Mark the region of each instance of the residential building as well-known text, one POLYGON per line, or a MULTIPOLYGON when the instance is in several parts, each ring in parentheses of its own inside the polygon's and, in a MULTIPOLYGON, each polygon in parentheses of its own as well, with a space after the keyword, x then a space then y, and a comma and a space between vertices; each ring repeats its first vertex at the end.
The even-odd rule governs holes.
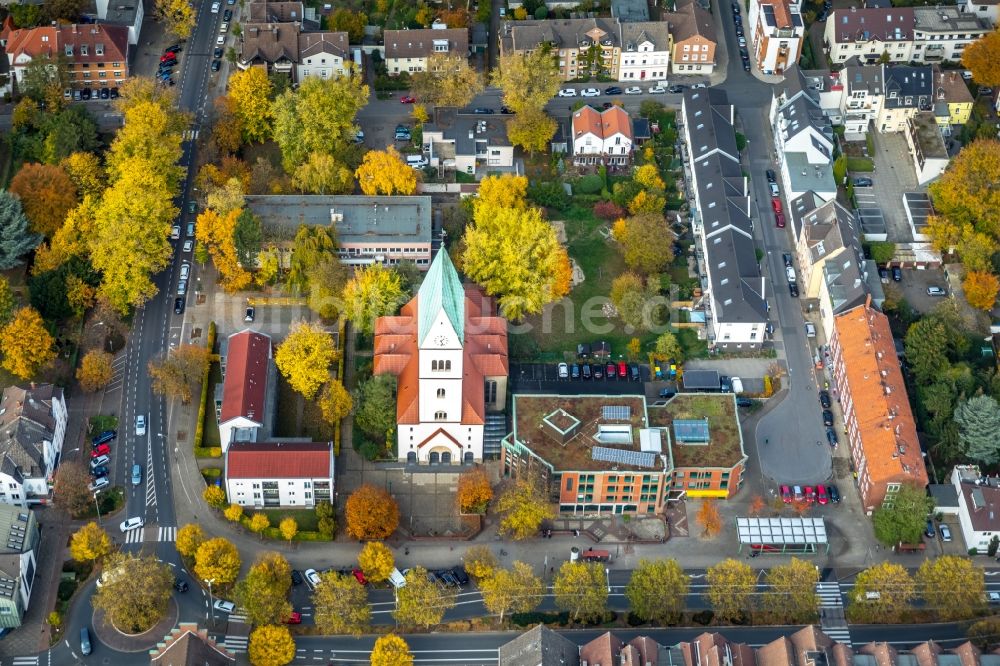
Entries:
POLYGON ((62 453, 68 417, 68 413, 63 389, 50 384, 32 385, 28 388, 13 386, 5 388, 0 399, 0 503, 24 506, 47 502, 51 496, 51 486, 62 453))
MULTIPOLYGON (((909 120, 919 113, 934 111, 937 98, 943 103, 947 97, 943 85, 936 93, 935 82, 942 84, 942 79, 936 79, 931 66, 889 65, 861 65, 858 60, 851 58, 839 75, 844 88, 840 105, 845 129, 845 136, 850 140, 861 139, 871 127, 880 132, 905 132, 909 120)), ((953 92, 951 94, 956 101, 955 114, 960 114, 966 108, 963 96, 953 92)), ((951 119, 949 106, 947 120, 951 119)))
POLYGON ((882 103, 874 122, 875 128, 880 132, 901 132, 906 130, 908 121, 920 112, 933 110, 933 73, 930 66, 914 66, 902 65, 888 66, 882 65, 883 98, 882 103))
POLYGON ((839 105, 847 140, 863 140, 871 124, 875 122, 881 110, 884 99, 884 65, 862 65, 857 57, 852 57, 844 63, 844 67, 840 72, 840 78, 842 94, 839 105))
POLYGON ((480 114, 466 113, 449 109, 436 109, 435 122, 425 124, 423 130, 423 151, 432 167, 448 169, 479 177, 489 171, 510 169, 514 167, 514 149, 507 135, 507 118, 503 116, 496 117, 480 114))
POLYGON ((669 66, 671 37, 668 22, 620 22, 622 46, 619 68, 619 81, 627 83, 635 83, 647 81, 665 81, 669 74, 669 66))
POLYGON ((35 513, 24 508, 0 503, 0 545, 0 561, 0 628, 15 628, 21 626, 25 613, 29 606, 38 564, 38 551, 40 539, 40 530, 35 513), (1 540, 6 534, 6 541, 1 540))
POLYGON ((958 5, 964 13, 973 14, 978 17, 985 20, 989 25, 996 26, 1000 20, 1000 16, 998 16, 998 7, 1000 7, 1000 0, 965 0, 958 5))
POLYGON ((129 31, 127 40, 129 45, 135 46, 138 42, 144 15, 143 3, 135 0, 128 3, 112 4, 110 0, 96 0, 97 19, 102 23, 125 27, 129 31))
POLYGON ((296 81, 301 82, 312 76, 317 76, 324 79, 340 77, 355 71, 360 71, 352 60, 348 40, 348 32, 306 32, 299 35, 298 44, 298 60, 296 66, 296 81))
MULTIPOLYGON (((374 374, 388 373, 397 376, 397 440, 399 461, 416 464, 459 464, 483 461, 487 426, 493 431, 505 405, 508 370, 506 321, 497 315, 493 300, 475 285, 463 285, 446 251, 439 250, 415 297, 402 307, 399 316, 378 318, 375 325, 374 374)), ((494 455, 488 446, 486 455, 494 455)))
POLYGON ((834 134, 831 120, 821 107, 817 93, 809 87, 807 80, 797 66, 793 66, 786 77, 784 86, 775 89, 770 111, 770 117, 783 190, 788 201, 810 191, 814 192, 825 200, 835 199, 838 189, 833 176, 833 158, 834 134))
POLYGON ((633 143, 632 121, 628 112, 618 105, 614 105, 607 109, 599 111, 590 106, 584 106, 573 113, 572 124, 573 148, 574 163, 580 165, 606 164, 613 165, 622 165, 630 163, 633 143))
POLYGON ((149 652, 151 666, 223 666, 235 662, 235 655, 224 646, 217 644, 215 640, 209 637, 207 629, 202 629, 195 623, 182 622, 149 652))
POLYGON ((710 347, 722 349, 758 348, 763 343, 768 316, 765 281, 757 259, 751 218, 748 181, 741 166, 735 131, 735 107, 728 102, 725 92, 717 89, 685 90, 683 95, 681 113, 686 168, 685 172, 703 296, 698 305, 706 312, 707 334, 710 347))
POLYGON ((334 485, 334 457, 333 442, 287 441, 276 440, 267 442, 248 441, 231 443, 225 451, 225 470, 226 496, 229 502, 256 508, 283 507, 312 507, 318 502, 330 502, 334 485))
POLYGON ((757 66, 765 73, 782 73, 792 65, 797 64, 802 52, 805 29, 798 4, 787 0, 754 0, 749 3, 749 12, 747 22, 747 31, 748 45, 757 66))
POLYGON ((553 502, 558 502, 560 513, 573 515, 614 514, 654 515, 664 512, 670 481, 669 431, 658 428, 649 428, 644 396, 608 395, 536 395, 514 394, 512 406, 513 431, 503 440, 505 476, 533 478, 543 484, 553 502))
POLYGON ((317 23, 306 20, 304 3, 293 0, 282 0, 280 1, 250 1, 246 7, 247 13, 246 22, 250 24, 264 24, 297 23, 306 28, 318 27, 317 23))
POLYGON ((933 99, 935 119, 943 134, 950 135, 969 121, 974 104, 974 99, 965 81, 957 70, 942 71, 936 64, 933 68, 934 101, 933 99))
POLYGON ((875 63, 886 53, 890 63, 908 62, 913 58, 915 10, 911 7, 866 8, 834 9, 825 25, 824 40, 831 62, 835 64, 842 63, 855 56, 864 63, 875 63))
POLYGON ((448 29, 444 24, 436 23, 433 28, 410 30, 384 30, 384 51, 386 67, 389 74, 394 75, 404 72, 412 73, 426 71, 428 58, 433 54, 456 55, 464 59, 469 56, 469 34, 466 28, 448 29))
POLYGON ((847 436, 847 442, 864 511, 869 515, 885 503, 891 503, 894 495, 905 482, 924 489, 928 481, 914 421, 887 317, 867 303, 834 317, 834 334, 830 340, 831 363, 835 389, 839 391, 847 436))
POLYGON ((959 465, 952 470, 950 481, 956 493, 958 506, 957 513, 962 533, 967 549, 976 549, 981 553, 986 553, 993 538, 1000 536, 1000 480, 994 477, 983 476, 976 465, 959 465))
POLYGON ((64 25, 12 30, 7 37, 6 51, 14 81, 22 81, 26 66, 35 58, 48 56, 53 62, 60 57, 65 57, 71 86, 78 89, 89 88, 120 87, 129 76, 129 28, 117 25, 104 24, 64 25))
POLYGON ((944 173, 950 161, 949 155, 937 121, 933 113, 927 112, 921 112, 908 119, 905 136, 919 185, 925 185, 944 173))
POLYGON ((255 66, 265 66, 268 71, 287 74, 298 83, 313 75, 322 78, 334 78, 360 71, 361 62, 352 62, 347 32, 304 32, 301 20, 292 19, 301 9, 301 2, 273 3, 278 6, 271 11, 272 3, 252 3, 251 8, 258 7, 250 16, 271 17, 269 22, 248 22, 243 28, 240 38, 241 53, 236 63, 238 68, 245 70, 255 66))
POLYGON ((673 74, 712 74, 716 63, 716 49, 718 40, 712 15, 695 0, 674 0, 674 12, 664 13, 662 18, 669 23, 672 40, 671 59, 673 74))
POLYGON ((992 23, 974 14, 964 13, 960 7, 949 5, 914 7, 914 42, 912 60, 919 63, 960 62, 964 50, 968 45, 993 31, 992 23))
POLYGON ((542 624, 538 625, 499 647, 499 663, 504 666, 579 666, 579 645, 542 624))
POLYGON ((747 460, 735 401, 736 395, 729 393, 679 393, 669 400, 665 406, 652 406, 648 408, 650 426, 662 427, 666 432, 662 439, 667 442, 673 468, 669 480, 669 499, 690 498, 730 499, 742 486, 747 460))
POLYGON ((338 255, 343 263, 352 266, 380 263, 394 265, 402 261, 412 261, 424 270, 429 266, 433 241, 440 240, 440 232, 432 229, 431 196, 302 195, 255 195, 245 197, 245 207, 259 217, 264 228, 275 236, 290 240, 279 246, 282 264, 287 266, 290 258, 290 241, 300 225, 319 226, 335 225, 338 239, 338 255))
POLYGON ((270 435, 274 417, 274 401, 273 394, 276 388, 276 376, 271 338, 265 334, 249 330, 245 330, 229 336, 223 350, 223 381, 220 393, 217 388, 216 407, 220 433, 220 444, 224 453, 235 442, 254 442, 266 440, 270 435))

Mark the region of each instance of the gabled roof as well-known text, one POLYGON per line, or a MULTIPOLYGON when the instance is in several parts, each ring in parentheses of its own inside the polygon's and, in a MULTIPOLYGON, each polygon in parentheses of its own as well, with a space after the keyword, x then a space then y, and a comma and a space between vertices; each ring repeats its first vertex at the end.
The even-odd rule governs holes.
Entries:
POLYGON ((175 628, 153 649, 149 651, 151 665, 160 666, 220 666, 234 662, 236 657, 224 647, 219 645, 209 636, 206 629, 200 629, 196 623, 181 623, 175 628))
POLYGON ((267 386, 268 366, 272 353, 270 336, 249 330, 244 330, 229 337, 220 421, 220 425, 234 418, 242 417, 257 423, 263 423, 267 386))
POLYGON ((443 312, 452 326, 460 342, 464 341, 465 311, 464 313, 465 293, 456 270, 447 252, 438 252, 427 272, 419 289, 418 295, 420 304, 418 330, 418 344, 425 347, 426 340, 439 313, 443 312))
POLYGON ((66 54, 68 48, 73 50, 66 57, 71 64, 93 64, 114 61, 124 62, 127 58, 128 50, 128 27, 100 23, 98 24, 48 26, 14 30, 7 37, 6 53, 13 64, 22 54, 32 58, 47 55, 53 58, 60 54, 66 54), (85 46, 87 53, 82 53, 85 46))
POLYGON ((874 40, 889 42, 903 42, 912 40, 915 16, 913 7, 894 7, 890 8, 855 8, 834 10, 829 19, 833 26, 834 38, 837 43, 864 42, 874 40))
POLYGON ((616 104, 600 112, 589 106, 582 107, 573 114, 572 124, 574 140, 589 133, 603 140, 612 137, 617 134, 621 134, 631 140, 633 136, 631 119, 627 111, 616 104))
POLYGON ((443 29, 429 28, 431 29, 401 30, 384 30, 384 47, 386 59, 403 58, 425 58, 439 51, 436 47, 439 43, 446 48, 445 54, 467 57, 469 52, 469 36, 467 28, 443 29))
POLYGON ((226 477, 233 479, 311 479, 332 478, 334 474, 334 461, 332 444, 328 442, 233 442, 226 451, 226 477))
POLYGON ((44 442, 53 440, 55 436, 56 420, 52 410, 54 400, 62 400, 63 389, 47 384, 31 388, 11 387, 4 389, 0 403, 0 470, 14 478, 23 481, 24 478, 44 476, 47 471, 44 455, 44 442))
POLYGON ((513 639, 499 648, 499 663, 503 666, 580 666, 579 647, 573 642, 543 625, 539 624, 530 630, 513 639))
POLYGON ((303 32, 298 35, 298 55, 297 62, 301 62, 304 58, 323 53, 340 57, 346 59, 349 55, 349 43, 348 32, 303 32))
POLYGON ((244 63, 259 63, 298 62, 299 54, 299 35, 300 29, 298 23, 248 23, 243 26, 242 47, 240 59, 244 63))
POLYGON ((669 23, 670 31, 673 36, 675 44, 696 37, 701 37, 712 43, 717 43, 715 25, 711 14, 705 10, 694 0, 677 0, 675 4, 675 12, 663 14, 663 19, 669 23))
POLYGON ((886 108, 916 108, 927 107, 932 100, 933 88, 933 74, 931 65, 920 66, 898 65, 891 66, 884 63, 883 68, 884 94, 885 98, 883 103, 886 108))
POLYGON ((304 19, 304 6, 302 2, 294 1, 260 1, 248 3, 247 23, 292 23, 297 22, 301 23, 304 19))

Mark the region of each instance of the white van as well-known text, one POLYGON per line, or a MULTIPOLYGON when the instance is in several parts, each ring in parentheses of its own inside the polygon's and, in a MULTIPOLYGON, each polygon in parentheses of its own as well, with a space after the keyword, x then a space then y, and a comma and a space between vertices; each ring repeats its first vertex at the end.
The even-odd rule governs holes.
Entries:
POLYGON ((732 377, 731 382, 732 392, 735 394, 742 394, 744 389, 740 377, 732 377))
POLYGON ((406 580, 404 576, 398 569, 399 568, 394 568, 389 577, 389 581, 396 589, 400 589, 406 585, 406 580))
POLYGON ((419 169, 428 166, 429 162, 424 156, 420 155, 406 155, 406 164, 411 167, 419 169))

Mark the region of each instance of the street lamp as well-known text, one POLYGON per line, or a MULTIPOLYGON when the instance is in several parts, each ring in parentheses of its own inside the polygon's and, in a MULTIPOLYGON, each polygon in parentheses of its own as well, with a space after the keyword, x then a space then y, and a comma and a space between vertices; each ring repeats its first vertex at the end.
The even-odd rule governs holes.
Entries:
POLYGON ((210 601, 210 607, 211 619, 213 625, 215 620, 214 615, 214 600, 212 594, 212 585, 215 581, 214 577, 213 579, 204 579, 204 582, 208 584, 210 601))
POLYGON ((612 588, 610 582, 610 573, 609 568, 605 568, 606 577, 607 581, 607 589, 609 594, 611 594, 612 590, 612 588))
POLYGON ((102 520, 100 512, 99 504, 98 499, 98 493, 101 491, 98 491, 93 494, 99 525, 103 526, 102 525, 102 520))

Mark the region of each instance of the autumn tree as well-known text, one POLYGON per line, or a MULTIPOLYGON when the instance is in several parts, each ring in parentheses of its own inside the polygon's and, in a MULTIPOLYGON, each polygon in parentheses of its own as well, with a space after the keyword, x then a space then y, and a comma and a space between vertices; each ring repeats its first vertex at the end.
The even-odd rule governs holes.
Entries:
POLYGON ((353 576, 341 575, 332 570, 320 574, 320 582, 316 587, 312 597, 314 608, 314 622, 322 634, 349 634, 357 636, 368 629, 371 619, 371 608, 368 603, 366 589, 357 582, 353 576))
POLYGON ((183 344, 168 352, 164 358, 149 362, 147 367, 154 393, 180 399, 185 405, 191 401, 194 387, 200 384, 213 357, 210 349, 198 344, 183 344))
POLYGON ((507 121, 507 132, 508 138, 513 145, 518 146, 527 151, 532 156, 537 152, 544 152, 548 146, 557 129, 557 122, 545 113, 544 109, 529 109, 510 117, 507 121))
POLYGON ((189 38, 195 25, 195 10, 186 0, 154 0, 154 12, 158 19, 164 23, 166 31, 180 39, 185 40, 189 38))
POLYGON ((284 666, 294 660, 296 653, 295 643, 287 626, 271 624, 256 627, 251 633, 249 638, 248 653, 249 660, 252 666, 284 666))
POLYGON ((395 567, 392 551, 380 541, 368 541, 358 555, 358 564, 369 581, 377 583, 387 580, 395 567))
POLYGON ((444 53, 433 53, 427 60, 426 70, 410 74, 410 89, 422 103, 441 107, 465 107, 484 89, 484 81, 482 75, 471 65, 469 59, 460 55, 444 53))
POLYGON ((675 623, 684 609, 689 586, 688 576, 676 560, 670 559, 647 560, 642 559, 632 573, 624 592, 633 612, 644 620, 663 626, 675 623))
POLYGON ((93 153, 80 151, 72 153, 61 161, 60 165, 74 185, 75 193, 81 196, 88 195, 98 198, 106 186, 106 177, 99 158, 93 153))
POLYGON ((745 563, 732 559, 726 559, 709 568, 706 573, 708 587, 706 595, 717 618, 725 622, 738 622, 752 610, 753 595, 756 588, 756 578, 751 568, 745 563))
POLYGON ((170 567, 153 555, 139 557, 133 554, 117 554, 106 564, 104 580, 90 601, 95 609, 103 611, 107 619, 121 630, 133 633, 141 633, 151 628, 166 615, 174 581, 174 576, 170 567))
POLYGON ((648 275, 661 271, 673 261, 673 255, 671 249, 674 235, 662 214, 647 213, 616 221, 613 228, 614 239, 621 244, 626 264, 628 267, 648 275))
POLYGON ((388 634, 379 637, 375 642, 373 649, 370 655, 370 666, 413 666, 414 662, 413 655, 404 639, 394 634, 388 634))
POLYGON ((350 393, 345 389, 341 381, 332 378, 324 385, 319 397, 318 402, 324 421, 332 425, 338 423, 351 412, 353 405, 353 400, 350 393))
POLYGON ((370 196, 379 195, 411 195, 416 191, 417 181, 416 170, 405 163, 399 153, 392 145, 382 151, 368 151, 364 156, 363 161, 355 173, 363 193, 370 196))
POLYGON ((455 592, 450 588, 444 588, 429 579, 425 568, 417 566, 405 573, 406 585, 397 590, 397 605, 393 615, 398 624, 407 627, 422 627, 426 629, 441 622, 446 611, 453 607, 456 599, 455 592))
POLYGON ((251 517, 248 525, 251 532, 259 535, 263 541, 264 532, 270 527, 270 520, 265 512, 257 512, 251 517))
POLYGON ((848 593, 847 617, 850 622, 875 622, 894 623, 900 621, 916 594, 916 587, 913 579, 903 566, 889 562, 882 562, 863 571, 857 575, 854 586, 848 593))
POLYGON ((283 343, 279 345, 275 357, 275 363, 292 388, 303 395, 307 399, 312 399, 329 378, 329 367, 339 356, 332 337, 321 326, 300 320, 292 325, 290 332, 283 343))
POLYGON ((972 72, 973 80, 981 86, 995 87, 1000 85, 1000 33, 994 30, 969 44, 962 54, 961 59, 962 64, 972 72))
POLYGON ((101 350, 91 350, 83 356, 80 367, 76 370, 76 377, 82 389, 88 392, 93 392, 105 387, 111 380, 113 376, 113 355, 101 350))
MULTIPOLYGON (((215 209, 208 209, 199 214, 196 226, 196 239, 208 252, 219 272, 223 288, 231 293, 246 289, 252 281, 252 275, 240 262, 237 252, 234 233, 243 210, 236 208, 224 214, 217 213, 215 209)), ((242 192, 237 198, 242 204, 242 192)))
POLYGON ((502 89, 502 103, 516 114, 542 110, 551 99, 556 95, 562 80, 556 61, 547 49, 539 48, 526 55, 522 52, 501 55, 498 66, 491 75, 491 84, 502 89))
POLYGON ((179 554, 185 558, 193 558, 199 548, 206 538, 205 532, 199 524, 195 523, 189 523, 177 529, 175 546, 179 554))
POLYGON ((80 562, 91 562, 102 559, 111 553, 111 540, 106 531, 95 522, 91 521, 80 528, 72 535, 70 543, 70 554, 73 559, 80 562))
POLYGON ((939 620, 947 622, 970 619, 976 617, 984 606, 985 592, 985 581, 983 568, 976 566, 969 558, 950 555, 946 555, 933 559, 926 559, 916 574, 917 591, 924 603, 924 608, 935 611, 939 620))
MULTIPOLYGON (((1000 142, 995 139, 981 139, 968 144, 950 163, 947 170, 930 186, 929 191, 938 215, 946 219, 950 225, 960 230, 984 234, 995 243, 1000 233, 1000 193, 993 186, 1000 178, 1000 142)), ((972 267, 973 270, 981 270, 986 267, 972 267)), ((962 245, 967 245, 966 239, 962 237, 962 245)), ((931 232, 938 234, 936 226, 931 232)))
POLYGON ((976 271, 968 271, 965 276, 963 282, 963 289, 968 303, 978 309, 989 311, 993 306, 1000 291, 1000 280, 992 273, 976 271))
POLYGON ((17 308, 17 301, 6 277, 0 276, 0 328, 10 322, 14 315, 17 308))
POLYGON ((613 280, 609 297, 617 312, 618 316, 626 325, 626 332, 648 330, 654 327, 658 322, 664 302, 658 295, 655 285, 649 284, 638 274, 631 272, 624 272, 613 280))
POLYGON ((214 580, 214 584, 222 585, 234 582, 239 574, 241 563, 239 552, 231 542, 221 536, 202 542, 195 554, 194 573, 201 580, 214 580))
POLYGON ((332 156, 326 153, 314 151, 292 172, 292 186, 303 193, 320 194, 348 194, 352 192, 354 184, 353 175, 350 169, 344 164, 332 156))
POLYGON ((235 601, 253 625, 278 624, 287 619, 292 611, 292 605, 287 599, 291 584, 291 567, 283 556, 275 552, 260 552, 244 578, 235 586, 235 601))
POLYGON ((485 608, 491 613, 499 616, 499 622, 502 626, 505 615, 512 613, 530 613, 539 606, 545 594, 546 590, 542 580, 535 575, 530 565, 516 560, 509 569, 496 569, 493 574, 481 581, 479 586, 485 608))
POLYGON ((31 233, 28 229, 28 219, 24 213, 19 199, 8 191, 0 190, 0 270, 7 270, 16 266, 20 265, 22 256, 37 247, 43 238, 40 234, 31 233))
POLYGON ((358 269, 352 279, 345 285, 343 293, 343 305, 345 317, 349 318, 357 329, 370 335, 374 332, 375 322, 378 317, 394 314, 405 301, 408 295, 403 288, 402 281, 399 273, 379 263, 374 263, 358 269))
POLYGON ((10 322, 0 329, 0 346, 3 356, 0 366, 12 374, 22 379, 29 379, 56 358, 55 342, 45 326, 41 316, 34 308, 28 306, 17 310, 10 322))
POLYGON ((53 501, 56 506, 66 511, 73 517, 78 517, 90 509, 95 500, 88 488, 90 477, 83 465, 75 461, 69 460, 60 463, 55 473, 53 492, 53 501))
POLYGON ((9 190, 21 200, 23 210, 29 221, 33 232, 49 237, 63 224, 69 211, 77 205, 77 195, 75 185, 62 167, 54 165, 30 163, 23 166, 12 179, 9 190))
MULTIPOLYGON (((341 288, 346 282, 346 271, 336 272, 332 275, 318 274, 317 270, 325 264, 340 264, 337 252, 338 245, 335 225, 325 226, 313 226, 301 225, 297 231, 293 241, 289 263, 288 287, 299 292, 308 292, 314 289, 313 283, 319 278, 336 280, 341 288)), ((335 294, 340 295, 340 289, 336 290, 335 294)))
POLYGON ((997 636, 1000 636, 1000 617, 992 616, 978 621, 970 625, 966 634, 970 641, 977 647, 983 650, 988 650, 996 646, 997 636))
POLYGON ((346 529, 349 535, 359 540, 385 539, 391 536, 398 524, 399 513, 397 504, 387 491, 369 484, 363 484, 349 496, 345 506, 346 529))
POLYGON ((243 507, 235 502, 230 504, 223 512, 224 517, 231 522, 236 523, 240 523, 243 517, 244 513, 243 507))
POLYGON ((791 624, 807 624, 816 621, 819 605, 819 599, 816 593, 816 586, 819 581, 819 570, 810 562, 793 557, 787 564, 774 566, 768 571, 767 578, 768 589, 763 598, 763 606, 776 623, 791 624))
POLYGON ((209 506, 220 510, 225 504, 225 491, 223 491, 221 487, 214 485, 207 486, 203 492, 203 498, 209 506))
POLYGON ((543 521, 550 519, 554 515, 550 504, 537 484, 524 477, 518 479, 501 494, 497 501, 497 510, 503 517, 500 522, 499 531, 516 540, 522 540, 531 537, 537 532, 543 521))
POLYGON ((496 571, 499 565, 497 558, 488 547, 479 545, 469 548, 465 553, 463 560, 466 571, 472 578, 480 582, 489 577, 496 571))
POLYGON ((654 353, 657 358, 664 361, 680 363, 683 359, 683 350, 674 333, 667 331, 658 336, 654 349, 654 353))
POLYGON ((712 538, 716 536, 722 528, 721 519, 717 504, 713 500, 705 499, 702 503, 697 514, 696 519, 702 527, 702 536, 706 538, 712 538))
POLYGON ((478 216, 488 217, 492 208, 508 208, 523 210, 528 207, 527 199, 528 178, 523 176, 508 173, 503 175, 488 176, 481 181, 476 196, 472 201, 474 213, 478 216))
POLYGON ((292 541, 298 533, 299 530, 297 521, 293 517, 289 516, 281 520, 278 528, 281 535, 290 545, 292 541))
POLYGON ((233 102, 233 108, 239 124, 242 129, 244 141, 248 143, 260 143, 270 138, 272 121, 271 100, 272 83, 267 74, 266 68, 252 67, 246 70, 239 70, 230 76, 228 83, 228 96, 233 102))
POLYGON ((553 591, 556 607, 569 613, 573 621, 596 622, 601 620, 607 612, 607 603, 609 591, 604 568, 600 563, 588 563, 577 561, 567 561, 562 564, 553 584, 553 591))
POLYGON ((483 468, 477 467, 460 475, 456 495, 461 513, 485 513, 486 508, 493 496, 492 486, 483 468))
POLYGON ((349 37, 350 43, 361 43, 364 36, 364 30, 367 23, 367 18, 364 13, 345 7, 339 7, 327 16, 327 29, 333 31, 340 31, 347 32, 349 37))

